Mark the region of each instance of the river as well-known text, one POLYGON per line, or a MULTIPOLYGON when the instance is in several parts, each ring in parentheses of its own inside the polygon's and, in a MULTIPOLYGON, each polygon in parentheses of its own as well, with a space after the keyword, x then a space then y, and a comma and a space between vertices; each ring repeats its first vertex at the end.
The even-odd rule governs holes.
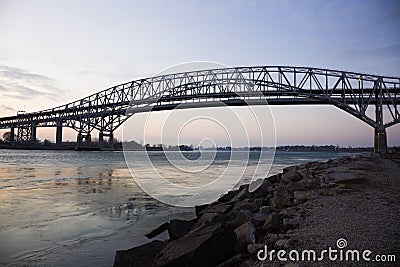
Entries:
MULTIPOLYGON (((142 234, 158 224, 173 218, 189 219, 194 216, 194 208, 180 208, 161 203, 148 195, 136 184, 127 167, 123 152, 111 151, 45 151, 23 150, 0 150, 0 265, 89 266, 109 266, 113 264, 116 249, 126 249, 149 241, 142 234)), ((326 160, 344 155, 339 153, 307 152, 276 152, 270 174, 279 172, 286 166, 319 160, 326 160)), ((145 170, 150 167, 139 156, 134 168, 145 170)), ((225 157, 213 162, 212 167, 217 166, 225 157)), ((155 157, 162 163, 166 157, 155 157)), ((170 166, 165 165, 165 172, 169 171, 170 166)), ((245 163, 251 165, 253 158, 245 163)), ((168 238, 165 234, 158 238, 168 238)), ((151 152, 157 156, 158 152, 151 152)))

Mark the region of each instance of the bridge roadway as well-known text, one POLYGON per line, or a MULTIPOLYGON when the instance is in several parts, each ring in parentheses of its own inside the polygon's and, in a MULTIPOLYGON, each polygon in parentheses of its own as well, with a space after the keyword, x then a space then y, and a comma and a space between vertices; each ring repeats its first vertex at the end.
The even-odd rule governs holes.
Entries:
POLYGON ((77 146, 83 146, 89 144, 91 139, 91 132, 95 129, 99 131, 99 142, 103 145, 105 135, 109 137, 109 142, 113 143, 113 132, 127 119, 135 113, 186 108, 194 108, 227 105, 231 106, 268 104, 273 105, 319 105, 324 104, 333 105, 347 112, 368 124, 375 129, 374 147, 376 152, 381 153, 387 152, 386 129, 400 122, 399 106, 400 96, 400 78, 374 75, 343 71, 316 68, 279 66, 256 66, 248 67, 224 68, 177 73, 141 79, 118 85, 65 105, 41 111, 29 113, 19 113, 15 116, 0 118, 0 129, 10 129, 13 143, 27 144, 36 142, 36 133, 37 127, 56 127, 56 144, 62 144, 62 127, 69 127, 77 131, 77 146), (15 130, 17 137, 14 141, 15 130))

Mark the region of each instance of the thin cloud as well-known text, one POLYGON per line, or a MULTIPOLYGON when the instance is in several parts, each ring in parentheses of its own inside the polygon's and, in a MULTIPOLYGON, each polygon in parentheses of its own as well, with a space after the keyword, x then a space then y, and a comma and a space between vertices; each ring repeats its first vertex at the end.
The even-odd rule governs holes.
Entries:
POLYGON ((362 58, 367 57, 379 59, 384 58, 398 58, 400 54, 400 43, 393 43, 395 44, 391 44, 384 46, 377 47, 366 49, 359 49, 361 48, 354 49, 350 49, 344 52, 344 56, 348 58, 348 57, 357 58, 362 58))
POLYGON ((9 106, 2 104, 0 105, 0 109, 11 112, 15 112, 17 111, 13 108, 9 106))
POLYGON ((6 116, 13 115, 17 112, 16 111, 13 107, 7 106, 9 105, 0 104, 0 116, 6 116))
POLYGON ((9 97, 19 99, 28 98, 45 97, 52 100, 59 97, 64 91, 59 89, 54 86, 54 80, 51 78, 44 75, 33 73, 23 69, 8 66, 0 65, 0 94, 4 97, 9 97))

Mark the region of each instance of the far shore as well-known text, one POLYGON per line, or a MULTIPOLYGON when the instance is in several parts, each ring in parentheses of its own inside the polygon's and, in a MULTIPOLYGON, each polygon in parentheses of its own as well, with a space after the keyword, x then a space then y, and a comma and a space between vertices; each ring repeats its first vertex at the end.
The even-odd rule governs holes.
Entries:
MULTIPOLYGON (((205 148, 200 148, 189 145, 170 146, 152 145, 142 146, 136 143, 132 146, 128 142, 128 146, 119 142, 112 146, 107 145, 102 147, 95 143, 90 146, 84 146, 78 147, 75 142, 66 142, 60 145, 57 145, 53 143, 46 143, 37 142, 39 143, 22 145, 18 144, 13 145, 9 144, 0 143, 0 149, 27 150, 57 150, 94 151, 170 151, 217 151, 221 152, 232 151, 253 151, 270 150, 274 148, 268 147, 263 148, 259 147, 241 147, 235 148, 227 147, 205 148)), ((309 152, 352 153, 372 153, 375 149, 372 147, 342 147, 331 145, 282 145, 275 148, 276 152, 309 152)), ((400 146, 394 146, 388 148, 389 153, 400 153, 400 146)))

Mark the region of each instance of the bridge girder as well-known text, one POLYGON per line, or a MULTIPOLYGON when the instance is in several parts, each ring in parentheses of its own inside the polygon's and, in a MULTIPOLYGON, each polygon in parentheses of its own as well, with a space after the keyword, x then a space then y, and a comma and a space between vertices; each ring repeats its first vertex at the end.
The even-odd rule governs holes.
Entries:
POLYGON ((35 125, 39 127, 54 127, 60 124, 65 127, 70 127, 83 134, 87 134, 96 129, 102 132, 111 133, 123 123, 132 113, 152 110, 162 110, 187 103, 191 103, 190 108, 201 107, 206 102, 215 102, 222 101, 228 104, 233 104, 234 100, 267 100, 270 105, 295 104, 329 104, 337 107, 360 119, 376 129, 383 131, 387 128, 400 122, 399 106, 400 96, 400 78, 365 74, 352 72, 306 67, 272 66, 257 66, 255 67, 244 67, 213 69, 170 74, 137 80, 115 86, 84 98, 58 107, 37 112, 22 114, 10 117, 0 118, 0 128, 7 128, 16 127, 21 129, 27 125, 35 125))

